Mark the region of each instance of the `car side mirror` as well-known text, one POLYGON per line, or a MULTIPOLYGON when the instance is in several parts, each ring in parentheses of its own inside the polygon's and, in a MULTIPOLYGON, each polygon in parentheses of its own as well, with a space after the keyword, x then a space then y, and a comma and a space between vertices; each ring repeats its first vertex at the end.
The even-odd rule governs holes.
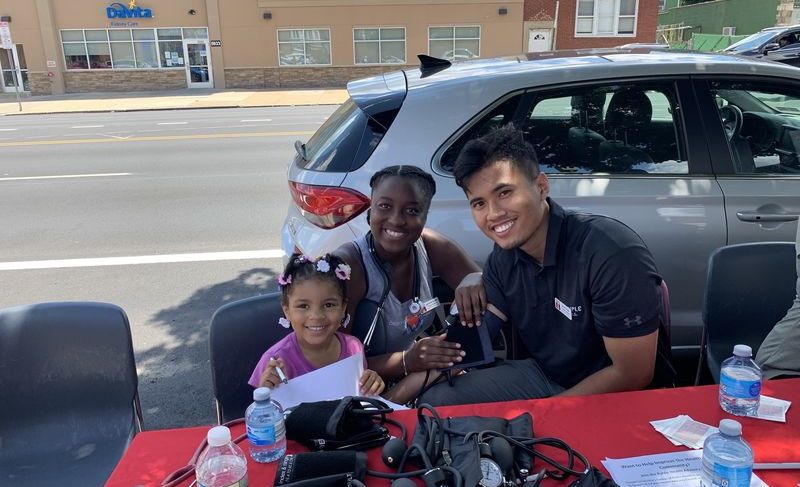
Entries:
POLYGON ((771 51, 774 51, 780 49, 780 44, 776 43, 769 43, 764 46, 763 50, 765 54, 771 51))

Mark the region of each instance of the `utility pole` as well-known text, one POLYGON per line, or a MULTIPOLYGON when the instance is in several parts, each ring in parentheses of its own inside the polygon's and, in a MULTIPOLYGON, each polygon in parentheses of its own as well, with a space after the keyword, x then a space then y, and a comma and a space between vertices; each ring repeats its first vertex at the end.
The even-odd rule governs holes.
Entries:
POLYGON ((19 90, 19 81, 18 76, 21 71, 18 66, 16 57, 14 53, 14 46, 11 37, 9 23, 4 21, 5 22, 0 22, 0 47, 8 50, 8 55, 12 65, 12 78, 14 82, 16 96, 18 103, 20 113, 22 110, 21 100, 19 90))

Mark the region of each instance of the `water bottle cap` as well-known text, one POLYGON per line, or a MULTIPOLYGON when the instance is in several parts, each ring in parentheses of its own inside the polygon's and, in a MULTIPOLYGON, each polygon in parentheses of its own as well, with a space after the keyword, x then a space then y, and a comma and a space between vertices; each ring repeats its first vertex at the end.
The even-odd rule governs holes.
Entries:
POLYGON ((752 351, 751 346, 740 344, 734 346, 734 352, 733 352, 735 356, 744 357, 752 357, 752 351))
POLYGON ((719 429, 722 434, 729 436, 741 436, 742 431, 742 427, 740 423, 734 420, 730 419, 722 419, 719 425, 719 429))
POLYGON ((221 446, 225 445, 231 441, 231 434, 229 428, 225 426, 217 426, 210 429, 207 434, 207 440, 208 444, 212 447, 217 446, 221 446))
POLYGON ((253 397, 254 401, 265 401, 270 399, 270 389, 267 387, 258 387, 253 392, 253 397))

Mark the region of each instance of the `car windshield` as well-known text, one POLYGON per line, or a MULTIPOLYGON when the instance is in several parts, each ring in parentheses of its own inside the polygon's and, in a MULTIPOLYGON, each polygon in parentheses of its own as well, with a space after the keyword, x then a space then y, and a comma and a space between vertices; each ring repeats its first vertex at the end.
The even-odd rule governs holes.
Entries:
POLYGON ((725 52, 740 52, 745 51, 759 47, 775 35, 775 32, 769 31, 767 32, 761 32, 753 34, 731 45, 724 49, 725 52))
POLYGON ((796 98, 790 98, 783 95, 777 94, 754 92, 749 92, 760 101, 771 108, 777 113, 792 115, 800 115, 800 104, 796 98))

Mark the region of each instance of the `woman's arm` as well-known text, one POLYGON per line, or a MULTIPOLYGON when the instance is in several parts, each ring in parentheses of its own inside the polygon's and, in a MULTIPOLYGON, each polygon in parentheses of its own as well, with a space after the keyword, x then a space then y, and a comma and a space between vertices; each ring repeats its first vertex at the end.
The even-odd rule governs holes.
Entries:
POLYGON ((441 277, 449 286, 455 290, 455 301, 463 324, 471 326, 475 323, 480 324, 478 320, 485 310, 487 301, 482 279, 480 268, 460 246, 445 236, 433 230, 427 228, 423 231, 422 238, 430 258, 433 274, 441 277))
POLYGON ((353 242, 347 242, 331 253, 341 259, 352 268, 350 278, 347 282, 347 312, 351 317, 351 322, 344 330, 345 333, 350 333, 351 331, 356 309, 361 300, 366 296, 366 284, 365 271, 362 264, 360 254, 353 242))

